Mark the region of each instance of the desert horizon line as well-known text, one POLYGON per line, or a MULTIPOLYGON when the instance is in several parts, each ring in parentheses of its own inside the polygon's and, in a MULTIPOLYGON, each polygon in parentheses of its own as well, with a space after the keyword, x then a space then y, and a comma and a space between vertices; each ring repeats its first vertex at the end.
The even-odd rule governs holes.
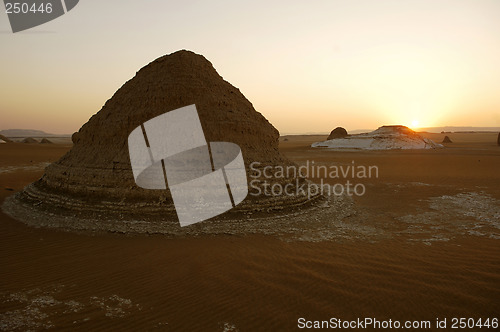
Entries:
MULTIPOLYGON (((417 132, 439 133, 444 132, 450 133, 457 132, 500 132, 500 126, 445 126, 415 127, 408 126, 401 124, 383 124, 375 128, 345 129, 351 134, 356 134, 369 132, 375 130, 379 127, 384 126, 397 126, 401 125, 409 128, 417 132)), ((54 137, 55 136, 69 137, 79 130, 79 129, 73 132, 54 132, 42 129, 26 128, 0 128, 0 134, 9 137, 15 138, 29 136, 37 136, 42 137, 45 135, 54 137), (8 133, 17 131, 22 132, 26 133, 8 133)), ((329 131, 306 131, 302 132, 290 131, 282 131, 278 129, 280 136, 295 135, 328 135, 330 131, 337 127, 341 127, 343 126, 334 125, 329 131)))

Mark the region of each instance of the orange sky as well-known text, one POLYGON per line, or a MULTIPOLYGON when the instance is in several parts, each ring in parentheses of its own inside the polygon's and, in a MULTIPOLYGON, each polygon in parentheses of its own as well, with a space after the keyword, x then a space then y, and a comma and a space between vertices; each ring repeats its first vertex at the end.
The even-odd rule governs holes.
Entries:
POLYGON ((160 56, 181 49, 189 49, 206 56, 225 79, 239 88, 261 113, 283 133, 326 132, 339 125, 351 130, 375 128, 384 124, 431 126, 500 126, 500 0, 487 0, 345 1, 250 1, 244 3, 232 1, 183 1, 176 4, 164 1, 81 1, 71 12, 51 22, 24 32, 12 34, 6 14, 0 12, 0 129, 17 128, 38 129, 54 133, 72 133, 85 123, 124 82, 132 77, 138 69, 160 56))

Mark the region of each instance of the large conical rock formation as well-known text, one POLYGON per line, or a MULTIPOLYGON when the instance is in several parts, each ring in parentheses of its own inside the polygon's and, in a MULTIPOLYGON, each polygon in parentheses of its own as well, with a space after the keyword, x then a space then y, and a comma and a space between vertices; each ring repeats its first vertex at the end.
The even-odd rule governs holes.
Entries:
MULTIPOLYGON (((35 205, 37 210, 70 217, 77 216, 100 219, 109 217, 117 219, 144 218, 149 216, 178 225, 172 199, 168 190, 149 190, 138 187, 134 181, 127 143, 128 135, 137 127, 160 114, 192 104, 196 106, 207 142, 222 141, 237 143, 242 151, 249 182, 253 179, 250 164, 255 161, 260 168, 267 166, 287 166, 292 164, 278 152, 279 133, 252 105, 239 90, 224 80, 216 71, 210 62, 202 56, 189 51, 179 51, 172 54, 161 57, 139 70, 134 78, 125 83, 105 104, 72 138, 74 147, 58 161, 50 165, 41 179, 26 188, 14 198, 24 206, 35 205)), ((253 195, 249 187, 249 194, 245 200, 229 213, 238 213, 242 211, 266 211, 300 205, 310 201, 305 195, 293 196, 275 196, 253 195)), ((296 183, 296 179, 289 177, 273 181, 296 183)), ((86 228, 74 221, 68 221, 69 227, 86 228)), ((22 212, 11 211, 12 215, 22 219, 22 212)))

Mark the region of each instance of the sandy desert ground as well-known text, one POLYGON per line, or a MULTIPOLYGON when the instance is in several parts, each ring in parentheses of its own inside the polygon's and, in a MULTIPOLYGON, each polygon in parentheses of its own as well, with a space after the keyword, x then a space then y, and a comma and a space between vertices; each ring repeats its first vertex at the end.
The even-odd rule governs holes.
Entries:
MULTIPOLYGON (((500 150, 494 133, 447 134, 454 143, 446 144, 446 149, 401 151, 337 151, 310 148, 310 143, 322 140, 327 136, 288 136, 280 138, 280 150, 300 166, 314 160, 317 165, 376 165, 380 171, 377 179, 351 179, 366 185, 366 194, 353 198, 356 213, 344 219, 333 237, 319 234, 288 240, 270 235, 226 235, 174 238, 161 236, 105 234, 79 234, 29 227, 0 213, 0 330, 94 330, 239 331, 296 331, 298 319, 325 320, 335 317, 344 320, 371 317, 381 320, 428 320, 460 318, 500 318, 500 168, 500 150)), ((41 176, 45 166, 57 159, 70 149, 70 144, 15 144, 0 144, 0 202, 41 176)), ((445 134, 424 134, 440 143, 445 134)), ((339 179, 324 179, 332 185, 339 179)))

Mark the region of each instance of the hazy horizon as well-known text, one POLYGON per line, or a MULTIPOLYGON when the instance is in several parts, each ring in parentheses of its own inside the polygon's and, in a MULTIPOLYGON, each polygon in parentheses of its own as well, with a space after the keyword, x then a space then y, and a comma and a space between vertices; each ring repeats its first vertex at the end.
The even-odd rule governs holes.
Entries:
POLYGON ((12 34, 5 12, 0 15, 0 38, 2 45, 2 80, 0 88, 0 129, 31 128, 57 134, 69 134, 78 130, 138 70, 158 57, 185 48, 205 56, 224 79, 240 89, 259 111, 282 133, 328 132, 339 125, 349 130, 375 128, 387 124, 399 124, 417 128, 451 126, 500 127, 500 67, 497 62, 500 57, 500 2, 487 0, 475 1, 373 1, 361 0, 305 3, 299 1, 273 2, 256 1, 244 4, 227 1, 202 2, 190 1, 171 5, 160 1, 126 3, 114 1, 104 3, 84 1, 63 17, 24 32, 12 34))

